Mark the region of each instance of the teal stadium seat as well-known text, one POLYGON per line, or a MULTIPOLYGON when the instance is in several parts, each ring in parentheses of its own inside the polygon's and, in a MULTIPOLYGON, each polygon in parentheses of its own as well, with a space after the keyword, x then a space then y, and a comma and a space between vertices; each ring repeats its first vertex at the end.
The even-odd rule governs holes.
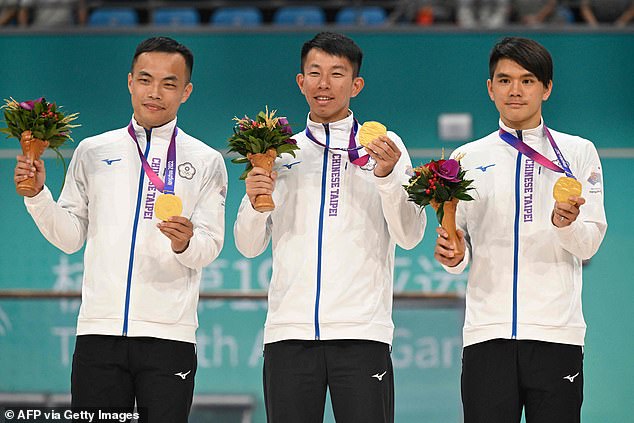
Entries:
POLYGON ((153 20, 154 25, 161 26, 197 26, 200 22, 200 16, 198 11, 195 8, 183 7, 181 8, 158 8, 154 11, 153 20))
POLYGON ((138 25, 138 13, 132 8, 121 7, 119 8, 96 8, 90 15, 88 21, 88 26, 99 27, 135 26, 138 25))
POLYGON ((364 6, 359 7, 342 7, 337 13, 335 17, 335 22, 340 25, 367 25, 365 26, 381 25, 385 24, 387 20, 387 14, 383 8, 376 6, 364 6))
POLYGON ((326 19, 324 10, 319 7, 313 6, 286 6, 277 9, 273 17, 273 22, 275 25, 288 26, 317 26, 325 24, 326 19))
POLYGON ((253 26, 260 26, 263 22, 262 12, 257 7, 220 7, 212 14, 210 22, 214 26, 236 27, 240 26, 244 27, 253 26))

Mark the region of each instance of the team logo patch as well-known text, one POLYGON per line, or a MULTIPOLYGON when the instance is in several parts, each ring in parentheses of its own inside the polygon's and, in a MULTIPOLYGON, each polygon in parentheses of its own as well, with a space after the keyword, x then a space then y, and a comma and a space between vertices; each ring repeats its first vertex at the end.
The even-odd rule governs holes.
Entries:
POLYGON ((179 175, 184 178, 187 179, 191 180, 195 174, 196 170, 191 163, 187 162, 183 163, 178 166, 179 175))
POLYGON ((588 179, 587 180, 589 183, 593 185, 600 184, 602 179, 601 178, 601 174, 597 172, 591 172, 591 173, 588 179))

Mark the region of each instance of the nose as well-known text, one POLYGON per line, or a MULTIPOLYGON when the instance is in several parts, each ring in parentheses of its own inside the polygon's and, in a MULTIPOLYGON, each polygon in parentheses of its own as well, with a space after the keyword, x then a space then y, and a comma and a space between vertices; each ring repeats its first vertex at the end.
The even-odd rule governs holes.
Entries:
POLYGON ((148 91, 148 98, 155 100, 160 100, 161 98, 160 89, 160 85, 158 84, 151 84, 148 91))
POLYGON ((512 81, 510 87, 510 95, 519 96, 521 96, 522 92, 522 86, 521 81, 512 81))
POLYGON ((329 77, 328 79, 327 75, 323 75, 319 80, 319 82, 318 87, 321 89, 325 89, 329 88, 330 83, 329 82, 329 77))

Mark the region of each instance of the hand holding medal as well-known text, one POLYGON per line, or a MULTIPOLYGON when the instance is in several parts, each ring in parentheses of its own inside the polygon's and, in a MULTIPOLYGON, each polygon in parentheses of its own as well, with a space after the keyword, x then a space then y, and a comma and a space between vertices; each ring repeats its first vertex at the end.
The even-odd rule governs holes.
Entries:
POLYGON ((378 122, 374 121, 367 121, 360 127, 359 132, 359 143, 364 147, 368 148, 372 140, 376 139, 383 135, 383 136, 387 135, 387 128, 382 124, 378 122))
POLYGON ((177 196, 173 194, 161 194, 155 202, 154 209, 155 214, 157 218, 163 221, 167 221, 173 216, 180 216, 182 212, 183 208, 181 199, 177 196))
POLYGON ((553 195, 554 199, 558 202, 567 202, 573 205, 576 203, 569 200, 569 197, 579 197, 582 192, 582 186, 580 182, 573 178, 569 177, 560 177, 555 184, 553 188, 553 195))
POLYGON ((392 140, 387 137, 387 128, 381 123, 374 121, 368 121, 363 124, 359 130, 359 142, 366 150, 375 163, 373 167, 375 176, 380 177, 384 177, 390 174, 401 156, 401 151, 392 140))

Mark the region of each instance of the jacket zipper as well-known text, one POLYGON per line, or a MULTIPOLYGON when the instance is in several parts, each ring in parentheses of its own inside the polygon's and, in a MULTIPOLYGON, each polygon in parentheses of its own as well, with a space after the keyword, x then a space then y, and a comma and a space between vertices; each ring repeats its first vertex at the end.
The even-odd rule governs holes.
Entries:
POLYGON ((325 205, 326 189, 326 180, 328 164, 328 148, 330 139, 329 128, 329 124, 323 124, 326 136, 326 139, 324 151, 322 171, 322 183, 319 224, 318 233, 317 269, 316 286, 316 295, 314 315, 315 336, 315 340, 320 340, 319 314, 319 308, 321 285, 322 254, 323 238, 324 209, 325 205))
MULTIPOLYGON (((127 337, 128 328, 129 308, 132 273, 134 258, 136 238, 140 208, 143 190, 144 177, 145 175, 143 167, 141 166, 139 182, 136 208, 132 234, 127 279, 124 318, 122 335, 127 337)), ((151 130, 146 130, 146 147, 144 155, 147 159, 150 147, 151 135, 151 130)))
MULTIPOLYGON (((518 152, 516 164, 516 172, 515 209, 514 232, 514 246, 513 269, 513 298, 512 333, 511 335, 512 339, 517 339, 517 300, 519 256, 519 227, 520 205, 520 190, 521 186, 520 181, 522 157, 522 154, 518 152)), ((522 131, 518 129, 517 134, 518 139, 522 142, 522 131)))

